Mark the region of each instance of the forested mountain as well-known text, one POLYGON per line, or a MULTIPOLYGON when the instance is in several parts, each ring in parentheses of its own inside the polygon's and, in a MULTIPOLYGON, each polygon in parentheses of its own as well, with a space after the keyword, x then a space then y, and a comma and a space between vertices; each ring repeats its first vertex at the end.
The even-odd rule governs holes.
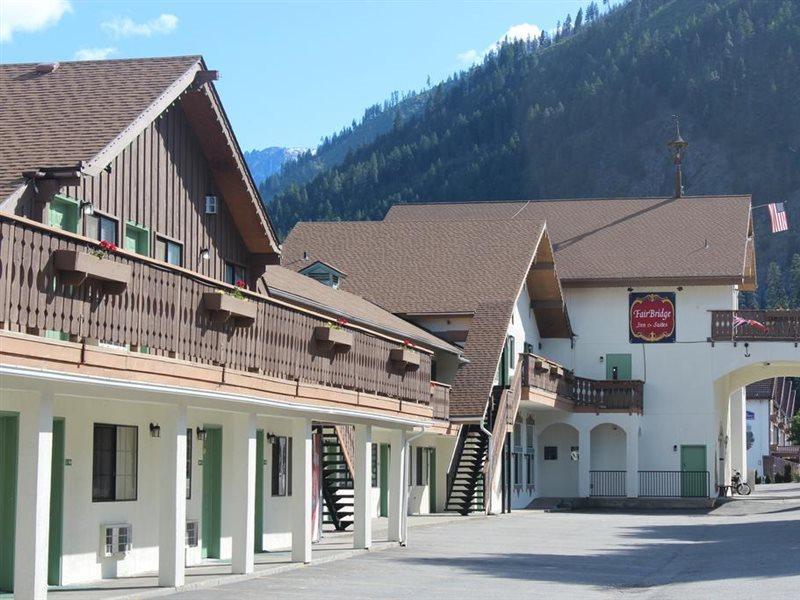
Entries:
POLYGON ((270 201, 271 214, 284 234, 298 220, 349 219, 379 219, 394 202, 665 195, 672 193, 672 171, 665 145, 673 135, 672 114, 680 114, 682 134, 689 143, 683 177, 687 194, 753 194, 753 205, 784 200, 792 230, 770 235, 766 209, 754 210, 762 301, 771 260, 783 271, 769 275, 786 284, 792 254, 800 251, 800 56, 800 3, 792 0, 631 0, 605 13, 593 3, 576 17, 568 17, 553 35, 505 44, 477 66, 427 91, 422 110, 397 122, 374 141, 349 153, 338 166, 327 168, 306 183, 290 187, 270 201))
POLYGON ((257 150, 252 150, 244 152, 244 156, 253 177, 257 185, 261 184, 270 176, 280 171, 285 164, 294 161, 307 151, 302 148, 290 148, 273 146, 257 150))
POLYGON ((299 155, 296 161, 288 162, 264 180, 258 179, 259 190, 263 199, 269 203, 277 195, 288 190, 292 186, 303 185, 328 169, 340 165, 348 157, 351 152, 374 141, 379 136, 402 124, 404 120, 411 118, 425 108, 426 90, 418 93, 412 92, 403 95, 399 92, 393 92, 389 99, 380 104, 376 104, 367 108, 359 121, 353 120, 352 124, 331 136, 326 136, 314 151, 307 151, 299 155))

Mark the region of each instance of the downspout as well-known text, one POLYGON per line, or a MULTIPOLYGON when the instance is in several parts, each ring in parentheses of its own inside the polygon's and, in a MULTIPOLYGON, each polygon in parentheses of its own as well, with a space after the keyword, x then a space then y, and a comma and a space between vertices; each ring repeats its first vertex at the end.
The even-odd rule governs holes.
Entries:
MULTIPOLYGON (((401 538, 400 545, 403 547, 407 546, 408 511, 409 499, 409 487, 406 481, 409 469, 404 465, 401 477, 401 486, 403 502, 401 504, 401 538)), ((405 442, 405 455, 408 461, 412 460, 410 453, 410 443, 425 434, 425 429, 407 438, 405 442)))
POLYGON ((488 440, 487 445, 487 471, 486 482, 484 482, 485 508, 486 515, 491 515, 491 506, 493 495, 492 459, 493 443, 493 435, 484 425, 490 403, 491 402, 487 401, 483 414, 479 423, 480 430, 486 435, 488 440))

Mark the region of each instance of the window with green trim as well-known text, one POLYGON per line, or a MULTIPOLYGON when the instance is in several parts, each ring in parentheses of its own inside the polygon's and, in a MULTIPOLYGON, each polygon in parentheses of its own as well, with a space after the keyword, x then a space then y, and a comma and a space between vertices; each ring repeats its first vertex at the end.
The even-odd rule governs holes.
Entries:
POLYGON ((238 264, 226 261, 225 266, 224 281, 235 286, 237 281, 246 281, 246 272, 244 267, 238 264))
POLYGON ((45 338, 63 341, 70 341, 70 335, 66 332, 55 330, 45 330, 44 335, 45 338))
POLYGON ((124 248, 141 255, 148 256, 150 252, 149 243, 149 231, 147 228, 128 222, 125 226, 124 248))
POLYGON ((49 226, 74 233, 78 233, 78 225, 80 221, 80 205, 78 201, 70 197, 59 195, 55 195, 50 203, 49 218, 49 226))

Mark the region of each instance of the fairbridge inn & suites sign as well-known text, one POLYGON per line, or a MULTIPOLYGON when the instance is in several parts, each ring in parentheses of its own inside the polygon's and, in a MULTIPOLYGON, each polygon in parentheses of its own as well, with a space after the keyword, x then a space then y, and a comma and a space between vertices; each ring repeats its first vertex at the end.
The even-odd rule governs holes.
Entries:
POLYGON ((675 298, 675 292, 667 292, 659 293, 653 292, 641 293, 635 292, 629 294, 629 335, 631 343, 670 343, 675 342, 676 321, 675 298))

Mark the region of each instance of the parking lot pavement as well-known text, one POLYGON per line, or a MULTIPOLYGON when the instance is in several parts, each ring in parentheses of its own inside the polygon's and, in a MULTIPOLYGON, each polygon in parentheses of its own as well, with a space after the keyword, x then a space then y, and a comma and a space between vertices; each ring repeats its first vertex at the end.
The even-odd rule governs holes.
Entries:
POLYGON ((625 598, 701 600, 718 597, 796 599, 800 586, 800 491, 783 488, 726 504, 711 512, 640 513, 594 512, 549 513, 525 511, 490 518, 452 522, 414 530, 409 547, 365 554, 346 560, 204 590, 179 593, 177 599, 338 597, 348 600, 413 597, 461 600, 466 597, 501 598, 625 598))

